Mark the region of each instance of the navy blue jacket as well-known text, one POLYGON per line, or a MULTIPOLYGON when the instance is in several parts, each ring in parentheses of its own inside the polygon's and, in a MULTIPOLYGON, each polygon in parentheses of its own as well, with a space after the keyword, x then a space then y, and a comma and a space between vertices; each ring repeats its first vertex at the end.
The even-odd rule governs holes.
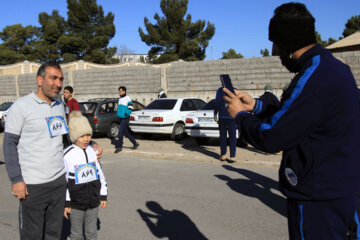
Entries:
POLYGON ((217 115, 215 114, 219 113, 219 118, 221 118, 232 119, 232 118, 229 114, 226 107, 226 102, 224 99, 225 94, 223 90, 223 87, 221 87, 217 90, 216 94, 215 103, 214 115, 217 115))
POLYGON ((283 156, 279 172, 280 191, 287 196, 295 199, 316 200, 334 199, 352 194, 358 190, 360 177, 360 130, 359 93, 350 68, 334 57, 331 52, 317 45, 300 56, 292 71, 297 73, 282 96, 280 108, 266 117, 261 118, 257 117, 271 105, 258 99, 252 113, 240 112, 236 117, 244 138, 250 143, 261 150, 272 153, 283 151, 283 156))

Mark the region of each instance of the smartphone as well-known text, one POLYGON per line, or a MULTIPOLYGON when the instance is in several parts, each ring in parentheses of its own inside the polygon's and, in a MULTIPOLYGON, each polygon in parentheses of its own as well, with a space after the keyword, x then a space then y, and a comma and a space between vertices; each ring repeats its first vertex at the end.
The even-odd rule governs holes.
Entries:
POLYGON ((234 89, 229 75, 227 74, 222 74, 221 76, 220 74, 220 79, 223 87, 227 88, 227 89, 233 93, 234 93, 234 89))

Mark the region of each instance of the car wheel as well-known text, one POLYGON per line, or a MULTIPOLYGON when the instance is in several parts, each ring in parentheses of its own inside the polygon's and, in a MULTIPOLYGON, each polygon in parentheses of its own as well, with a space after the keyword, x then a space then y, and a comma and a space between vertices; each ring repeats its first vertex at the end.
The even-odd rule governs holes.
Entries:
POLYGON ((112 139, 117 137, 118 136, 119 128, 119 124, 115 123, 112 123, 109 129, 107 134, 109 138, 111 138, 112 139))
POLYGON ((196 137, 195 140, 198 145, 206 145, 208 143, 209 139, 210 138, 204 137, 196 137))
POLYGON ((178 140, 183 138, 185 133, 185 127, 183 123, 176 123, 174 126, 171 136, 170 135, 171 140, 178 140))

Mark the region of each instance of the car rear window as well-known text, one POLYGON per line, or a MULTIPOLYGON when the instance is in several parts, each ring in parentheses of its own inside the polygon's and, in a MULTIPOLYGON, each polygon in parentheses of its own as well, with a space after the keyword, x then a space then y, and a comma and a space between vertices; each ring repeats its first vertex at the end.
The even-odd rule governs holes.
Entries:
POLYGON ((13 102, 6 102, 0 105, 0 111, 4 111, 8 110, 9 107, 10 109, 10 105, 11 106, 13 102))
POLYGON ((98 103, 90 102, 81 102, 80 105, 81 110, 83 114, 90 114, 94 113, 95 110, 98 103))
POLYGON ((215 106, 216 104, 214 99, 212 100, 206 104, 206 105, 201 108, 201 110, 214 110, 215 108, 215 106))
POLYGON ((154 109, 169 110, 173 109, 177 101, 176 99, 167 99, 165 100, 155 100, 145 107, 144 109, 154 109))

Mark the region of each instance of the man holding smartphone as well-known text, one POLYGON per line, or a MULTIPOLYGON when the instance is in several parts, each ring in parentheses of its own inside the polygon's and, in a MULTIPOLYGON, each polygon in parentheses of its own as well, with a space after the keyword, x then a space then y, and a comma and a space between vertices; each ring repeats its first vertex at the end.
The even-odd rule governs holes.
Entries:
POLYGON ((273 55, 278 55, 283 65, 291 72, 297 73, 283 94, 280 107, 275 109, 268 101, 253 98, 248 94, 239 92, 235 94, 224 88, 224 92, 228 95, 223 98, 229 103, 228 110, 230 115, 235 118, 245 139, 255 147, 264 151, 272 153, 283 151, 283 156, 279 172, 280 191, 287 196, 288 222, 290 239, 347 239, 347 226, 355 217, 355 222, 360 223, 356 211, 356 194, 359 189, 360 149, 357 145, 360 141, 360 130, 359 93, 353 76, 349 67, 337 59, 327 50, 316 44, 315 31, 315 20, 303 4, 297 3, 286 3, 277 8, 269 26, 269 38, 273 43, 273 55), (266 117, 260 114, 267 111, 266 117))

